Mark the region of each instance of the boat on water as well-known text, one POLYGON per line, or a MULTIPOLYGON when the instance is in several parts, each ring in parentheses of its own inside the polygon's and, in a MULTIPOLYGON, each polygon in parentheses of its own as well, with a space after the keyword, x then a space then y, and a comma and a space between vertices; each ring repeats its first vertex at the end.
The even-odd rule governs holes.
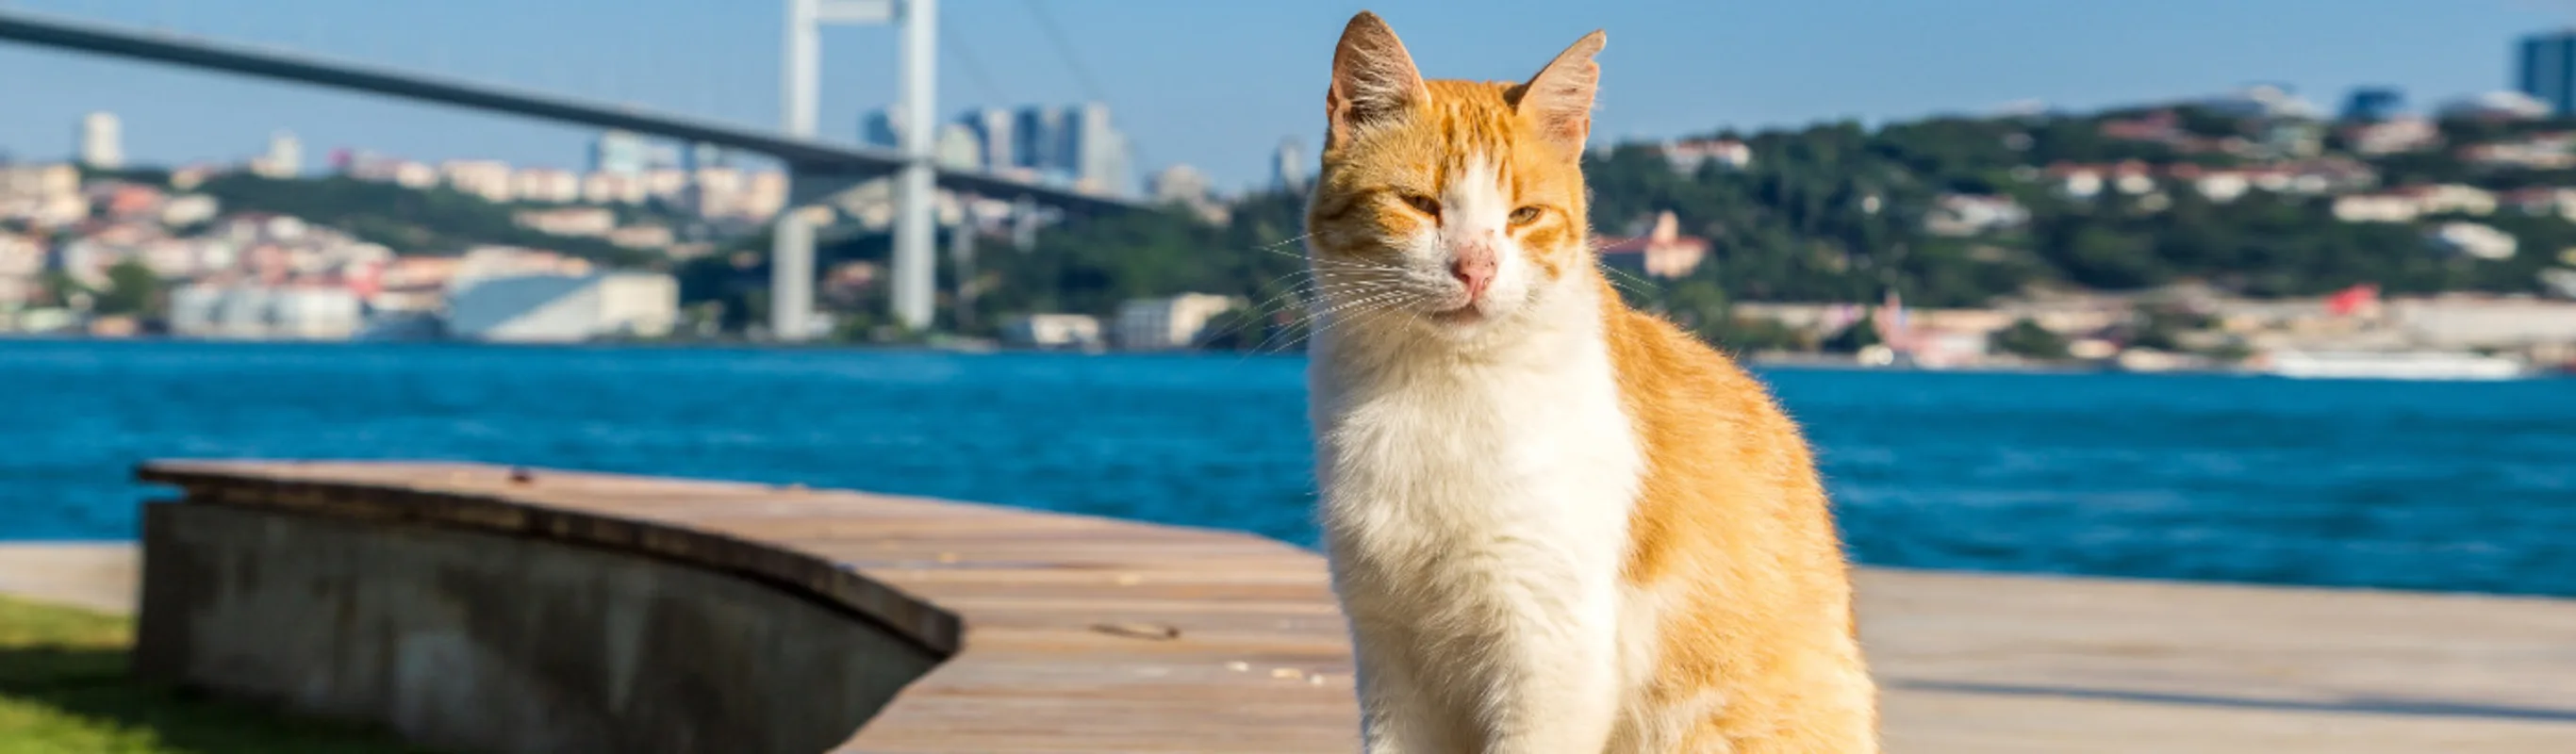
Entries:
POLYGON ((2534 376, 2535 370, 2519 360, 2498 356, 2453 352, 2283 351, 2272 354, 2254 369, 2259 372, 2284 377, 2310 379, 2473 380, 2509 380, 2534 376))

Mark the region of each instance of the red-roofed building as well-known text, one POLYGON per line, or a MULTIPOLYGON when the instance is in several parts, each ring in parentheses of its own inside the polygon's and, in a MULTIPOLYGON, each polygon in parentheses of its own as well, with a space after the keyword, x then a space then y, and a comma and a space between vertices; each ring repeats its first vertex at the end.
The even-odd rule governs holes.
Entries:
POLYGON ((1655 277, 1676 278, 1688 275, 1704 261, 1711 247, 1707 239, 1679 234, 1677 217, 1670 210, 1659 214, 1648 234, 1634 237, 1604 237, 1598 251, 1605 264, 1655 277))

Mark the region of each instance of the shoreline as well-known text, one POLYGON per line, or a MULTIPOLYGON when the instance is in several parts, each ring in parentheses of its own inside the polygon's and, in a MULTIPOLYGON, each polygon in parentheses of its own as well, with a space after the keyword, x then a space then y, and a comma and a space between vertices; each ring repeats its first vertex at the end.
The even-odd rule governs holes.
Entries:
MULTIPOLYGON (((1260 353, 1209 349, 1134 350, 1008 347, 984 342, 897 344, 826 342, 791 343, 745 340, 683 340, 554 342, 493 342, 458 340, 273 340, 186 338, 160 336, 104 337, 0 333, 0 343, 89 344, 123 346, 179 345, 229 347, 398 348, 516 351, 638 350, 645 351, 903 353, 933 353, 959 355, 1277 359, 1303 358, 1303 352, 1260 353)), ((2538 367, 2524 374, 2500 378, 2426 378, 2351 376, 2298 377, 2245 368, 2183 368, 2136 370, 2083 361, 1995 363, 1933 367, 1866 364, 1847 354, 1766 353, 1728 353, 1729 358, 1752 368, 1829 371, 1958 374, 2195 376, 2294 379, 2329 381, 2448 382, 2511 382, 2576 377, 2576 372, 2538 367)))

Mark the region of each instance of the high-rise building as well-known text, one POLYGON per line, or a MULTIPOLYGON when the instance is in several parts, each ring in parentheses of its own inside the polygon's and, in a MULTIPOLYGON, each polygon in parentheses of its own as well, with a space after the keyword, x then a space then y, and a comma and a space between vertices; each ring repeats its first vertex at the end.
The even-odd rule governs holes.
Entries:
POLYGON ((1137 173, 1131 140, 1124 132, 1112 130, 1109 137, 1108 148, 1103 158, 1091 167, 1095 169, 1085 178, 1101 191, 1111 196, 1131 197, 1137 194, 1137 173))
POLYGON ((87 114, 82 120, 79 132, 78 149, 80 162, 93 168, 112 169, 120 168, 124 165, 121 137, 121 126, 118 117, 111 112, 99 111, 87 114))
POLYGON ((984 151, 982 158, 984 166, 994 169, 1019 166, 1016 156, 1012 114, 1004 109, 989 107, 969 111, 961 121, 974 132, 984 151))
POLYGON ((251 165, 254 173, 273 178, 292 178, 302 173, 300 140, 291 132, 281 130, 272 134, 266 152, 251 165))
POLYGON ((2340 116, 2341 120, 2355 122, 2381 122, 2395 118, 2403 112, 2404 100, 2402 92, 2394 87, 2372 86, 2355 88, 2350 94, 2340 116))
POLYGON ((965 124, 951 123, 942 126, 937 133, 937 139, 934 145, 935 161, 941 168, 969 170, 982 169, 984 148, 983 143, 972 128, 965 124))
POLYGON ((1288 137, 1281 142, 1274 154, 1273 160, 1271 184, 1274 189, 1288 191, 1302 190, 1306 182, 1307 164, 1300 141, 1294 137, 1288 137))
POLYGON ((646 170, 649 158, 647 145, 641 135, 632 132, 612 129, 602 133, 594 143, 591 168, 592 172, 623 175, 636 175, 646 170))
POLYGON ((1063 174, 1072 172, 1066 168, 1066 119, 1062 111, 1049 106, 1035 105, 1022 108, 1017 114, 1011 131, 1015 165, 1045 174, 1063 174))
POLYGON ((2528 36, 2520 40, 2517 67, 2517 90, 2549 105, 2552 115, 2563 116, 2576 115, 2576 30, 2562 30, 2528 36))
POLYGON ((899 107, 890 107, 872 111, 864 117, 861 126, 860 140, 864 145, 890 150, 899 150, 901 146, 901 124, 904 111, 899 107))
POLYGON ((730 155, 724 148, 718 145, 706 143, 692 143, 685 154, 686 160, 682 168, 692 172, 730 167, 730 155))
POLYGON ((685 151, 678 144, 666 142, 647 142, 643 150, 643 163, 647 170, 684 170, 687 164, 685 151))
POLYGON ((1067 169, 1079 179, 1096 181, 1101 178, 1116 158, 1117 141, 1108 106, 1103 103, 1092 102, 1068 108, 1066 117, 1067 139, 1067 169))
POLYGON ((1109 106, 1104 103, 1092 102, 1070 108, 1065 123, 1068 132, 1067 147, 1070 153, 1067 168, 1077 181, 1103 193, 1121 196, 1133 194, 1130 147, 1124 135, 1114 127, 1109 106))
POLYGON ((1152 179, 1150 190, 1152 199, 1158 203, 1194 205, 1208 200, 1211 188, 1210 182, 1205 175, 1192 166, 1185 164, 1176 164, 1161 171, 1152 179))

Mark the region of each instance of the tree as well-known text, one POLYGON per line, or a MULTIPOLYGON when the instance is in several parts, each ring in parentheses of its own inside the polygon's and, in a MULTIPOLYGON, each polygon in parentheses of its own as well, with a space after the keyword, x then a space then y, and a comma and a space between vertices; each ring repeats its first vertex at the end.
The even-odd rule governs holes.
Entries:
POLYGON ((159 314, 162 307, 162 291, 164 284, 157 274, 139 260, 129 257, 109 267, 106 272, 108 284, 95 298, 94 311, 104 315, 150 316, 159 314))
POLYGON ((1705 279, 1690 279, 1673 286, 1664 295, 1663 305, 1668 315, 1680 326, 1706 337, 1714 336, 1732 320, 1731 304, 1726 294, 1717 284, 1705 279))
POLYGON ((1243 351, 1262 346, 1269 333, 1269 323, 1261 313, 1247 308, 1234 308, 1210 317, 1195 337, 1195 347, 1207 350, 1243 351))
POLYGON ((1873 314, 1863 317, 1821 343, 1820 348, 1825 351, 1839 353, 1855 353, 1882 342, 1877 333, 1873 314))
POLYGON ((2022 318, 1992 336, 1991 343, 1996 350, 2032 359, 2052 360, 2065 358, 2068 354, 2068 345, 2065 339, 2028 318, 2022 318))

